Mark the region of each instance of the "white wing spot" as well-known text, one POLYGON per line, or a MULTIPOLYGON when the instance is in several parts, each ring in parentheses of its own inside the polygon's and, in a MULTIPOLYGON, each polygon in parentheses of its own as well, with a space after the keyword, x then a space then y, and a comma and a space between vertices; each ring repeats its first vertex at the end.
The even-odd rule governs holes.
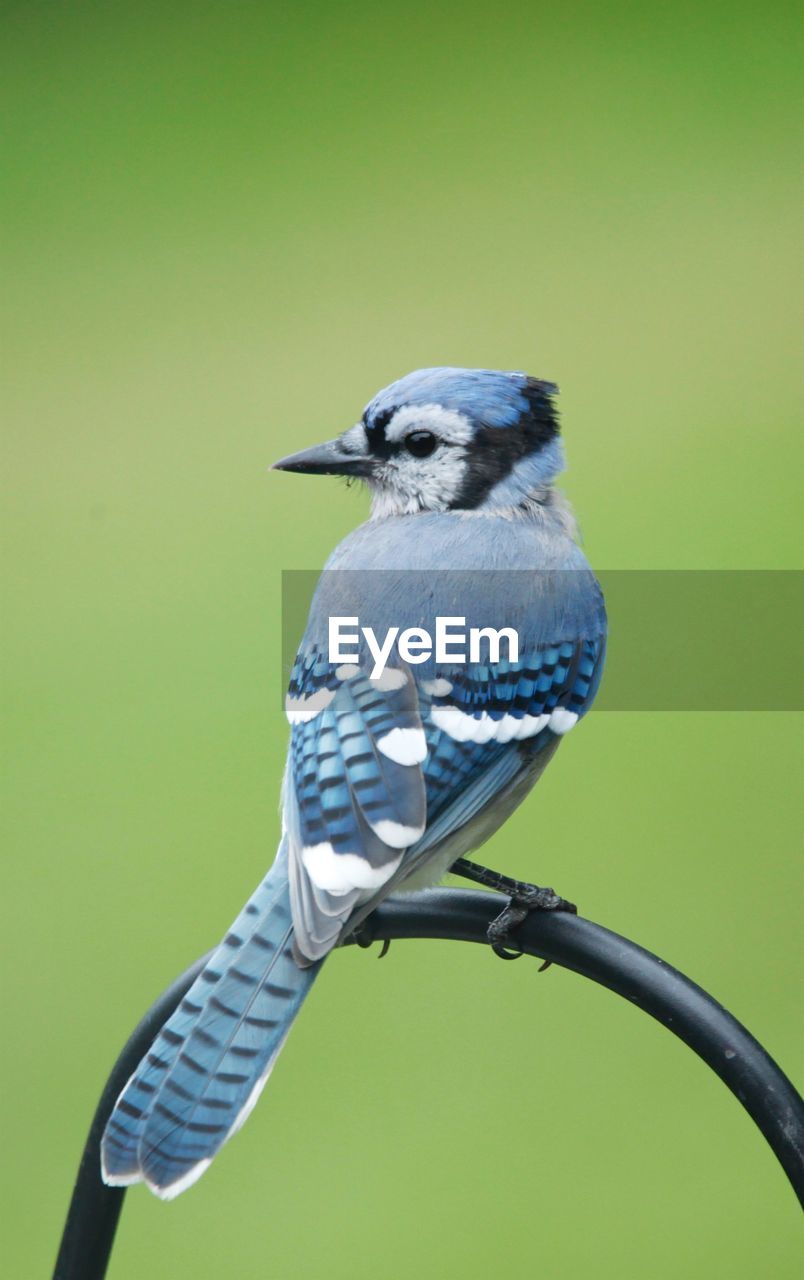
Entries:
POLYGON ((379 676, 370 678, 372 684, 382 691, 387 692, 391 692, 401 688, 407 683, 408 677, 406 673, 402 670, 397 668, 386 668, 379 676))
POLYGON ((451 692, 453 687, 451 682, 442 677, 438 677, 429 681, 423 681, 421 686, 424 692, 435 697, 442 697, 446 696, 451 692))
POLYGON ((376 835, 386 844, 394 848, 407 848, 418 840, 422 836, 425 826, 415 827, 407 826, 388 819, 383 819, 370 824, 376 835))
POLYGON ((562 735, 566 733, 574 727, 578 720, 578 714, 563 707, 557 707, 550 716, 549 726, 552 731, 558 735, 562 735))
POLYGON ((437 706, 430 711, 432 722, 456 741, 478 743, 520 741, 536 735, 547 725, 550 718, 548 714, 517 717, 507 714, 496 720, 484 711, 478 716, 463 712, 452 706, 441 707, 437 706))
POLYGON ((387 758, 402 765, 411 765, 423 763, 427 755, 427 746, 424 731, 420 728, 407 728, 395 727, 377 740, 377 747, 387 758))
POLYGON ((336 692, 326 689, 321 689, 308 696, 294 697, 288 694, 285 701, 285 710, 288 721, 292 724, 309 721, 319 715, 334 698, 336 692))
POLYGON ((301 854, 303 864, 314 884, 319 888, 334 895, 344 895, 356 889, 377 889, 387 881, 399 865, 402 855, 379 867, 373 867, 368 860, 355 853, 337 853, 328 841, 303 848, 301 854))

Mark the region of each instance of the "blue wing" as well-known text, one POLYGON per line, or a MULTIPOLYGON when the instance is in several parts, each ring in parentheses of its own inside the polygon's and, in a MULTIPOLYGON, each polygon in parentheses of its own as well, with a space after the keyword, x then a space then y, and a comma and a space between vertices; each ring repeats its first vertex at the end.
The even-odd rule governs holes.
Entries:
POLYGON ((559 740, 590 707, 601 676, 605 639, 601 635, 529 649, 518 661, 444 667, 419 680, 410 667, 388 668, 378 681, 356 666, 332 667, 315 645, 296 658, 287 705, 293 726, 285 800, 286 821, 290 838, 291 894, 298 956, 312 962, 328 951, 351 920, 448 846, 452 861, 477 843, 508 814, 501 802, 524 780, 533 782, 559 740), (474 822, 499 806, 498 820, 474 822))
POLYGON ((293 726, 283 809, 290 841, 290 881, 297 956, 312 962, 332 948, 355 905, 372 897, 395 875, 406 849, 417 842, 425 830, 426 798, 421 764, 427 752, 415 683, 407 670, 390 670, 373 682, 356 666, 331 667, 315 649, 297 658, 285 707, 293 726))
POLYGON ((538 777, 560 740, 589 709, 599 686, 605 654, 605 635, 531 650, 517 661, 443 669, 433 681, 422 681, 421 705, 429 752, 424 766, 427 794, 427 832, 408 854, 408 875, 447 840, 455 850, 448 863, 483 841, 505 818, 514 805, 505 806, 505 798, 520 783, 528 784, 516 797, 516 804, 538 777), (499 808, 497 820, 484 822, 470 834, 471 823, 489 807, 499 808))

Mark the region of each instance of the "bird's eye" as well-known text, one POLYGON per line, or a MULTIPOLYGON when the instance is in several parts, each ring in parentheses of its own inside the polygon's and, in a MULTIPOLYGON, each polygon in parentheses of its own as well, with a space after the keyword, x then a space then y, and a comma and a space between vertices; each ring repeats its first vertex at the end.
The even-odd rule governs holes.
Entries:
POLYGON ((418 458, 425 458, 432 454, 437 446, 438 441, 434 434, 428 431, 415 431, 405 437, 404 444, 409 453, 418 458))

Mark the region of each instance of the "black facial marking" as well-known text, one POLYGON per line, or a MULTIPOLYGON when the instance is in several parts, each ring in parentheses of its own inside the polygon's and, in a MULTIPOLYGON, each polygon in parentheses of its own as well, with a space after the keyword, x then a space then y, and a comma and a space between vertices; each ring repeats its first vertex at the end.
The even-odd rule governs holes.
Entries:
POLYGON ((451 509, 466 510, 478 507, 492 488, 509 474, 521 459, 540 450, 560 433, 557 415, 552 399, 559 389, 554 384, 528 377, 523 393, 528 407, 513 426, 505 428, 481 426, 475 431, 472 443, 472 458, 463 485, 451 504, 451 509))
POLYGON ((374 416, 373 420, 369 418, 368 412, 364 413, 363 419, 370 450, 376 456, 388 456, 389 449, 385 437, 385 430, 396 412, 396 408, 382 410, 374 416))
POLYGON ((429 455, 437 445, 437 439, 425 430, 411 432, 402 440, 388 441, 385 434, 387 427, 400 407, 398 405, 388 409, 384 409, 369 419, 368 414, 364 414, 363 420, 370 452, 375 458, 385 460, 398 455, 403 452, 408 452, 417 457, 424 457, 429 455), (433 447, 420 452, 416 452, 416 443, 411 448, 407 442, 413 437, 422 437, 426 435, 434 440, 433 447))

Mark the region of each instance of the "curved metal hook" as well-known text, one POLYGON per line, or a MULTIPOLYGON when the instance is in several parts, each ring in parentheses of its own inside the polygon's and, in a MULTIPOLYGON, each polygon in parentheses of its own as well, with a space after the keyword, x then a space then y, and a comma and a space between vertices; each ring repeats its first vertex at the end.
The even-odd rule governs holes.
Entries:
MULTIPOLYGON (((717 1073, 759 1126, 804 1206, 804 1103, 787 1077, 748 1031, 707 993, 661 959, 631 941, 581 917, 564 913, 534 912, 517 927, 516 942, 522 952, 565 967, 610 989, 655 1018, 681 1039, 717 1073)), ((102 1280, 105 1274, 126 1189, 105 1187, 100 1178, 100 1139, 113 1104, 132 1072, 209 957, 199 959, 159 997, 133 1032, 114 1067, 100 1099, 81 1160, 54 1272, 54 1280, 102 1280)), ((487 944, 487 928, 506 900, 495 893, 437 888, 384 902, 361 926, 360 943, 408 938, 446 939, 487 944)))

